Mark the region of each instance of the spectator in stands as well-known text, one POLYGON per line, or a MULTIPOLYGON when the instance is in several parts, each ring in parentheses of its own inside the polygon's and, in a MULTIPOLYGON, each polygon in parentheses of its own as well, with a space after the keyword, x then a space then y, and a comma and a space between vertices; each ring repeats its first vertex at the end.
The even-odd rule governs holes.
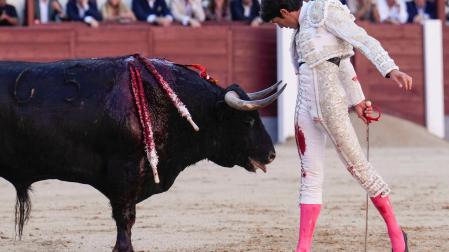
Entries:
POLYGON ((377 0, 377 5, 380 18, 380 22, 384 23, 397 24, 401 24, 406 23, 408 16, 405 3, 404 0, 377 0))
POLYGON ((377 4, 377 0, 345 0, 347 1, 342 1, 344 5, 345 4, 346 4, 351 12, 357 20, 371 21, 372 22, 379 23, 380 19, 378 11, 376 4, 377 4))
POLYGON ((406 3, 407 7, 408 17, 407 23, 421 23, 426 20, 429 19, 436 19, 436 7, 434 2, 431 2, 427 0, 413 0, 415 1, 410 1, 406 3))
POLYGON ((230 15, 229 4, 228 0, 211 0, 206 3, 207 8, 206 9, 206 15, 209 21, 210 20, 217 21, 226 20, 230 20, 230 15))
POLYGON ((114 21, 122 23, 126 23, 135 21, 137 19, 136 18, 131 10, 120 0, 107 0, 104 4, 102 8, 102 14, 103 20, 108 21, 114 21))
POLYGON ((132 9, 138 20, 147 22, 163 26, 169 26, 173 22, 173 18, 165 0, 132 0, 132 9))
POLYGON ((262 21, 259 15, 260 9, 260 5, 258 0, 232 0, 231 3, 231 8, 232 20, 235 21, 244 21, 249 22, 252 26, 256 26, 261 25, 262 21))
POLYGON ((174 18, 185 26, 189 25, 193 27, 200 27, 202 22, 204 22, 205 18, 205 13, 202 5, 201 0, 171 0, 171 8, 174 18))
MULTIPOLYGON (((34 7, 33 20, 35 24, 43 24, 51 22, 59 22, 66 19, 62 6, 58 0, 34 0, 33 3, 34 7)), ((25 12, 24 10, 25 15, 23 16, 27 16, 28 5, 25 5, 25 12)), ((25 18, 25 24, 27 21, 25 18)))
POLYGON ((66 7, 67 15, 69 20, 74 21, 82 21, 88 24, 93 27, 99 27, 99 21, 103 20, 97 6, 96 0, 69 0, 66 7))
POLYGON ((0 0, 0 26, 14 26, 19 25, 17 12, 14 6, 6 3, 6 0, 0 0))

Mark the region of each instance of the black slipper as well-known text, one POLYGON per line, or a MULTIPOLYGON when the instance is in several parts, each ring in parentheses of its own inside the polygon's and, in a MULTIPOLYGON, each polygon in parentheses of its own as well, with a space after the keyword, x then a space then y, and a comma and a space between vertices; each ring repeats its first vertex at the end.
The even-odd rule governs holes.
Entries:
POLYGON ((408 238, 406 233, 402 230, 403 235, 405 244, 405 252, 409 252, 408 245, 408 238))

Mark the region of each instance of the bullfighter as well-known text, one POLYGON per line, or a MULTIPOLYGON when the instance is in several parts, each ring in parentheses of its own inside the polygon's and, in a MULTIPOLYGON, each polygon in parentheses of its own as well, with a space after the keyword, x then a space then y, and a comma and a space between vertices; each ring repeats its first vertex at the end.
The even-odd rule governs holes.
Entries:
POLYGON ((322 203, 322 189, 324 168, 325 142, 330 139, 347 169, 366 191, 386 223, 393 251, 398 252, 408 251, 406 234, 402 230, 396 219, 389 196, 390 188, 369 162, 363 152, 349 117, 348 107, 352 107, 364 122, 368 123, 366 117, 373 114, 373 109, 366 101, 350 59, 354 52, 354 47, 362 52, 385 78, 389 78, 406 90, 410 90, 412 86, 412 78, 404 72, 399 71, 399 68, 377 40, 367 34, 365 30, 355 23, 355 19, 347 7, 337 0, 312 0, 304 3, 300 0, 262 0, 261 15, 264 21, 274 23, 281 27, 295 29, 291 53, 294 65, 298 75, 299 84, 295 115, 295 133, 301 164, 300 211, 300 232, 296 251, 310 251, 315 227, 322 203))

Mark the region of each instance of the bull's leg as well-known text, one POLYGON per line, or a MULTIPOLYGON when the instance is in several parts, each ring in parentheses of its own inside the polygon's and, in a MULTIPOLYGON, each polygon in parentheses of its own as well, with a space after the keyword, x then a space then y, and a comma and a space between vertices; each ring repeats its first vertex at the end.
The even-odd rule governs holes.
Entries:
POLYGON ((117 238, 115 246, 112 252, 129 252, 133 251, 131 239, 131 231, 132 227, 135 222, 135 203, 123 203, 125 204, 120 203, 116 204, 111 202, 113 214, 113 218, 115 219, 117 228, 117 238))
POLYGON ((117 239, 113 252, 129 252, 133 251, 131 236, 131 230, 136 218, 136 200, 142 181, 144 166, 145 162, 143 156, 138 156, 134 159, 117 156, 116 157, 112 157, 107 160, 108 172, 108 184, 104 190, 111 203, 112 211, 112 216, 116 222, 117 232, 117 239))

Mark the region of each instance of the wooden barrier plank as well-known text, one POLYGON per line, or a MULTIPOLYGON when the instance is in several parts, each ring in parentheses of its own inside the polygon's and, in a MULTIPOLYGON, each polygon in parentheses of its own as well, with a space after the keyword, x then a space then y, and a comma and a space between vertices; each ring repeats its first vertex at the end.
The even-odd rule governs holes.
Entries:
POLYGON ((163 28, 157 27, 151 28, 154 34, 158 41, 177 41, 181 43, 190 40, 194 41, 211 40, 225 41, 227 37, 227 30, 230 28, 227 26, 218 26, 208 27, 206 26, 199 29, 193 29, 189 27, 173 26, 174 27, 163 28))
POLYGON ((153 40, 158 42, 153 45, 154 54, 167 56, 172 55, 191 55, 193 56, 198 55, 216 57, 225 57, 227 53, 227 27, 218 27, 217 29, 207 28, 201 28, 201 32, 191 32, 193 30, 182 27, 173 27, 169 29, 153 29, 153 40))
POLYGON ((410 56, 401 55, 396 57, 395 56, 395 61, 397 65, 398 65, 403 69, 409 71, 418 71, 422 73, 424 69, 423 55, 417 56, 410 55, 410 56))
POLYGON ((64 59, 70 57, 70 43, 47 43, 49 44, 41 43, 0 43, 0 48, 8 48, 8 50, 2 50, 0 58, 2 60, 21 60, 40 61, 38 60, 46 61, 64 59))
POLYGON ((154 49, 154 54, 169 55, 204 55, 220 57, 220 56, 224 57, 227 52, 227 45, 226 40, 221 41, 215 40, 192 41, 192 40, 185 41, 181 41, 168 41, 162 42, 155 44, 154 49))
POLYGON ((93 29, 83 26, 76 27, 75 32, 75 58, 100 57, 120 56, 129 54, 140 53, 146 55, 148 52, 147 48, 148 40, 148 35, 147 28, 140 26, 117 26, 106 25, 100 29, 93 29))
POLYGON ((147 34, 147 29, 138 27, 133 28, 129 28, 123 29, 123 27, 106 27, 102 29, 92 29, 88 27, 84 27, 76 29, 76 39, 78 43, 85 43, 83 42, 92 43, 123 43, 127 42, 132 43, 145 41, 147 34))
POLYGON ((422 39, 422 26, 417 24, 405 24, 401 25, 383 24, 375 24, 368 22, 356 22, 363 28, 368 31, 368 34, 381 41, 385 39, 403 38, 406 39, 422 39))
POLYGON ((390 53, 388 54, 393 54, 399 56, 407 56, 422 57, 423 53, 423 45, 422 41, 421 41, 414 39, 413 40, 409 39, 400 38, 398 39, 386 39, 381 42, 382 46, 390 53))
POLYGON ((107 57, 127 55, 136 53, 140 53, 143 55, 147 55, 146 44, 144 40, 143 41, 133 43, 129 42, 122 42, 108 43, 106 47, 103 42, 92 42, 76 43, 75 50, 75 58, 101 57, 107 57))
POLYGON ((64 30, 29 30, 29 28, 2 28, 0 35, 0 43, 10 43, 14 44, 19 43, 33 44, 38 43, 70 43, 70 37, 69 35, 70 31, 64 30))
POLYGON ((234 41, 245 41, 267 43, 272 43, 276 44, 276 31, 275 33, 273 27, 269 26, 264 26, 257 28, 259 29, 254 29, 253 27, 245 26, 232 26, 231 30, 234 36, 234 41), (252 36, 248 36, 248 34, 254 35, 252 36))

